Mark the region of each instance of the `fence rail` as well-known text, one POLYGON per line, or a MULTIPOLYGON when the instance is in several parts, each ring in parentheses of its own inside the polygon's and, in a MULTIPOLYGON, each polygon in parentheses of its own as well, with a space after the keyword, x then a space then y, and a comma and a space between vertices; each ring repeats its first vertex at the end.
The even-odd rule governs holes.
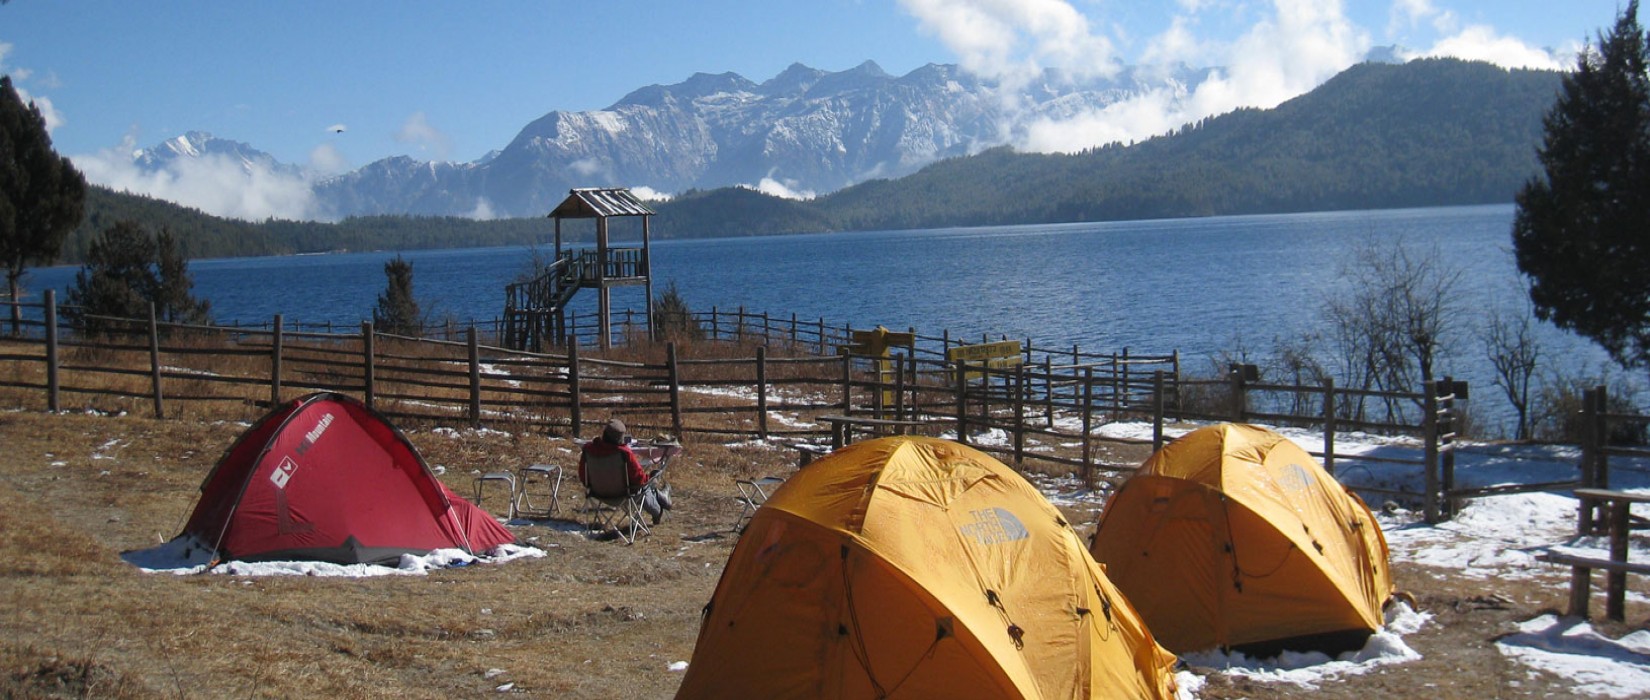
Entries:
MULTIPOLYGON (((594 341, 586 334, 558 352, 525 352, 498 347, 498 323, 445 324, 430 338, 377 333, 371 323, 319 330, 274 316, 268 324, 201 326, 121 319, 134 333, 118 337, 85 337, 60 324, 51 292, 18 334, 0 339, 0 385, 43 395, 49 410, 59 410, 65 394, 103 396, 150 403, 159 418, 178 402, 231 402, 266 407, 314 390, 352 393, 392 418, 542 430, 576 435, 616 414, 639 430, 691 435, 822 440, 830 429, 812 422, 821 413, 930 425, 1018 466, 1070 471, 1092 482, 1130 472, 1135 464, 1106 463, 1106 446, 1162 446, 1169 423, 1193 420, 1251 421, 1322 430, 1322 448, 1313 451, 1330 471, 1359 462, 1408 464, 1426 473, 1423 493, 1370 490, 1420 501, 1433 522, 1451 515, 1460 499, 1486 493, 1457 487, 1454 476, 1455 433, 1466 385, 1445 378, 1413 393, 1259 383, 1253 366, 1235 365, 1220 379, 1184 379, 1179 354, 1089 353, 1077 347, 1050 349, 1024 339, 1014 365, 948 360, 953 349, 973 343, 952 335, 926 336, 910 330, 911 342, 880 355, 856 354, 855 328, 814 320, 714 309, 693 318, 704 343, 635 343, 619 357, 583 357, 594 341), (1409 460, 1338 454, 1334 436, 1346 429, 1408 435, 1423 441, 1424 458, 1409 460), (1101 437, 1099 427, 1122 420, 1151 422, 1151 439, 1101 437), (715 357, 681 357, 683 348, 716 347, 715 357)), ((1596 449, 1583 460, 1601 474, 1610 452, 1596 449)), ((620 315, 622 329, 647 327, 629 312, 620 315)), ((980 344, 1007 340, 983 336, 980 344)))

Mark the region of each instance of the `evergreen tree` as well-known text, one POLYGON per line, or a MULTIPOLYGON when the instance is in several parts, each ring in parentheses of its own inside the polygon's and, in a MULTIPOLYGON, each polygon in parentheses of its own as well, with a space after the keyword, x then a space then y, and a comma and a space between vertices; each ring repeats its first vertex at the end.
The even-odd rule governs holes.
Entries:
MULTIPOLYGON (((54 152, 41 111, 32 103, 25 105, 8 76, 0 76, 0 260, 5 264, 9 295, 13 301, 20 300, 22 275, 29 264, 49 264, 55 260, 68 233, 81 222, 86 187, 84 179, 71 163, 54 152)), ((11 316, 13 333, 20 331, 21 309, 13 304, 11 316)))
POLYGON ((150 304, 154 304, 157 320, 165 322, 208 323, 209 302, 195 299, 190 293, 192 283, 183 258, 171 234, 164 230, 154 237, 138 223, 122 220, 113 225, 89 243, 84 266, 77 274, 74 286, 70 289, 64 316, 90 334, 118 332, 126 325, 112 319, 147 319, 150 304))
POLYGON ((167 228, 162 228, 155 238, 157 285, 153 299, 161 321, 176 323, 195 324, 210 324, 210 301, 196 299, 190 294, 194 282, 187 268, 187 260, 175 236, 167 228))
POLYGON ((653 306, 654 320, 653 325, 655 333, 660 340, 678 342, 701 340, 704 338, 704 331, 694 318, 685 300, 680 294, 673 279, 661 294, 656 298, 653 306))
POLYGON ((1637 21, 1638 0, 1630 0, 1610 31, 1579 55, 1575 72, 1563 79, 1558 99, 1544 120, 1545 138, 1538 154, 1545 175, 1531 179, 1518 194, 1513 239, 1519 269, 1529 279, 1529 294, 1538 317, 1593 340, 1626 366, 1650 366, 1650 77, 1647 73, 1647 37, 1637 21))
POLYGON ((378 302, 373 314, 374 327, 381 332, 415 337, 421 335, 423 319, 419 306, 413 294, 413 275, 412 264, 398 255, 394 259, 386 262, 384 268, 387 279, 387 288, 378 298, 378 302))

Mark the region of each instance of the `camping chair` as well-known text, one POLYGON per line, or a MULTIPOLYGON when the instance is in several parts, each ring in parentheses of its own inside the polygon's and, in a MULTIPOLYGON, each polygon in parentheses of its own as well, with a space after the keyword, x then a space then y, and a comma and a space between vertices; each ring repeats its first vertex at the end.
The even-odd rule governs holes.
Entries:
POLYGON ((773 476, 766 476, 755 479, 736 479, 738 495, 734 497, 742 509, 730 530, 742 533, 744 527, 768 498, 771 490, 784 482, 784 478, 773 476))
POLYGON ((617 452, 608 456, 587 458, 584 467, 585 500, 583 510, 587 518, 587 528, 592 531, 614 530, 627 544, 633 544, 638 533, 649 533, 650 529, 645 520, 642 504, 646 488, 630 493, 628 464, 623 453, 617 452))
POLYGON ((515 509, 518 514, 532 518, 549 518, 559 510, 559 494, 562 478, 562 468, 558 465, 538 463, 522 468, 517 477, 517 488, 515 509))
POLYGON ((513 520, 517 515, 517 496, 516 492, 517 484, 516 476, 509 472, 488 472, 477 476, 474 483, 474 495, 473 502, 479 507, 483 507, 484 487, 491 482, 501 485, 506 491, 504 498, 507 503, 506 519, 513 520))

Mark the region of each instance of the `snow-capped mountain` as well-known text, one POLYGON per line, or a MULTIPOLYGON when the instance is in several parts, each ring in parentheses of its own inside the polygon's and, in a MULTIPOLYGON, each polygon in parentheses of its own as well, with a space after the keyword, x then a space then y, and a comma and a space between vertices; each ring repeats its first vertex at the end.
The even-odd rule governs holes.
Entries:
MULTIPOLYGON (((602 111, 551 112, 525 126, 507 146, 471 163, 430 163, 403 157, 385 158, 348 173, 313 183, 315 212, 325 218, 380 214, 491 216, 537 216, 549 211, 573 187, 614 186, 645 187, 665 194, 743 184, 804 196, 827 193, 868 179, 901 177, 937 160, 972 153, 1013 141, 1019 129, 1036 118, 1055 118, 1097 109, 1148 89, 1194 89, 1211 71, 1187 69, 1127 70, 1110 80, 1077 83, 1050 72, 1045 80, 1012 90, 978 79, 955 66, 931 64, 896 78, 870 61, 852 69, 833 73, 796 64, 761 84, 732 73, 694 75, 679 84, 641 87, 602 111)), ((214 154, 240 158, 245 163, 299 172, 243 144, 193 132, 137 154, 140 167, 162 167, 167 159, 214 154)))
POLYGON ((191 131, 180 136, 169 139, 149 148, 138 150, 132 154, 133 164, 145 171, 156 171, 165 170, 181 159, 202 159, 221 158, 240 165, 244 172, 259 170, 297 177, 303 170, 298 166, 282 163, 269 154, 242 142, 219 138, 203 131, 191 131))

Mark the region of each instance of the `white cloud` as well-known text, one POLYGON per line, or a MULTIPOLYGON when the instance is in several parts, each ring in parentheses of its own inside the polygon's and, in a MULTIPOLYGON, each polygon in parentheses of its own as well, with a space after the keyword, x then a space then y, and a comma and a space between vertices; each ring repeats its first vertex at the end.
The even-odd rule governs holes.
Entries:
POLYGON ((340 174, 350 169, 351 165, 349 161, 335 145, 328 143, 324 143, 313 149, 309 155, 309 168, 318 174, 324 176, 340 174))
POLYGON ((632 194, 644 201, 650 201, 659 202, 668 201, 674 198, 672 194, 656 190, 650 187, 643 186, 631 187, 632 194))
POLYGON ((1113 76, 1120 68, 1111 39, 1091 30, 1087 17, 1063 0, 901 0, 902 7, 918 20, 920 29, 935 36, 957 55, 960 67, 978 75, 993 78, 1009 86, 1021 85, 1038 78, 1044 69, 1058 66, 1078 78, 1113 76))
POLYGON ((143 171, 134 164, 131 157, 136 149, 136 136, 130 133, 120 145, 88 155, 71 156, 72 162, 90 181, 116 190, 142 194, 196 208, 215 215, 254 221, 270 218, 306 219, 315 218, 316 208, 310 181, 304 177, 283 174, 267 168, 220 156, 174 159, 163 171, 143 171))
MULTIPOLYGON (((1269 108, 1308 91, 1360 60, 1372 44, 1367 34, 1346 18, 1341 1, 1272 0, 1270 11, 1234 41, 1227 43, 1197 40, 1188 29, 1198 20, 1191 14, 1179 16, 1167 30, 1147 43, 1147 51, 1153 63, 1213 64, 1224 68, 1188 92, 1186 87, 1169 83, 1098 110, 1058 119, 1044 118, 1029 122, 1017 147, 1025 150, 1069 152, 1112 142, 1133 142, 1164 133, 1201 118, 1225 113, 1240 107, 1269 108)), ((1189 11, 1222 9, 1207 3, 1183 3, 1189 11)))
POLYGON ((431 158, 444 161, 451 149, 451 141, 446 135, 429 123, 428 119, 424 112, 420 111, 411 115, 392 136, 397 142, 414 144, 421 150, 429 153, 431 158))
POLYGON ((809 200, 815 197, 816 193, 810 190, 799 190, 794 188, 798 184, 794 181, 783 181, 771 176, 765 177, 753 188, 767 195, 793 200, 809 200))
POLYGON ((1395 40, 1424 23, 1430 24, 1432 28, 1441 33, 1453 33, 1457 27, 1457 21, 1453 12, 1436 8, 1430 0, 1393 0, 1389 13, 1389 21, 1386 31, 1388 41, 1395 40))
POLYGON ((569 164, 568 168, 578 175, 586 178, 603 174, 606 172, 606 167, 599 159, 592 157, 577 160, 569 164))
POLYGON ((1576 52, 1557 52, 1531 46, 1515 38, 1498 34, 1493 27, 1482 25, 1471 25, 1454 35, 1442 38, 1429 49, 1423 51, 1401 52, 1400 56, 1406 60, 1423 57, 1448 57, 1487 62, 1506 68, 1524 68, 1554 70, 1565 70, 1569 68, 1566 58, 1576 52))
POLYGON ((475 220, 490 220, 498 218, 489 200, 485 196, 477 199, 476 205, 471 211, 464 215, 467 218, 475 220))

